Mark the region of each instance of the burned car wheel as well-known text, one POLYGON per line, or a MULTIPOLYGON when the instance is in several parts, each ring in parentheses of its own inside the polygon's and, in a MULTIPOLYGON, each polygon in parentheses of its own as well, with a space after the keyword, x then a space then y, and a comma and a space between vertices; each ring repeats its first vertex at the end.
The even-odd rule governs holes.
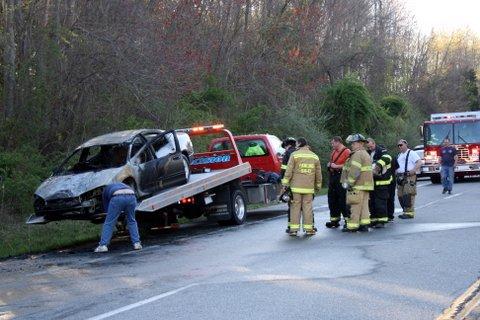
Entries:
POLYGON ((188 156, 182 155, 182 159, 184 170, 186 182, 188 182, 190 178, 190 174, 191 174, 189 161, 187 157, 188 156))

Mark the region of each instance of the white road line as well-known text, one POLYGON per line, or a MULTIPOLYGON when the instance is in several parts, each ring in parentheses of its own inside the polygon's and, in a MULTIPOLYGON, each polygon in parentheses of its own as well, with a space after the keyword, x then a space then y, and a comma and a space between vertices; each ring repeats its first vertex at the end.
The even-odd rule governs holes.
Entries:
POLYGON ((415 209, 421 209, 430 206, 443 200, 448 199, 459 196, 464 194, 464 192, 463 192, 448 196, 441 199, 429 202, 428 203, 418 207, 415 209))
POLYGON ((430 183, 426 183, 422 184, 417 184, 417 188, 426 187, 424 186, 431 185, 431 183, 430 183))
POLYGON ((175 294, 199 284, 195 283, 189 285, 170 291, 164 293, 135 303, 131 304, 97 316, 86 319, 89 320, 99 320, 108 318, 113 316, 133 309, 149 303, 154 302, 167 297, 175 294))

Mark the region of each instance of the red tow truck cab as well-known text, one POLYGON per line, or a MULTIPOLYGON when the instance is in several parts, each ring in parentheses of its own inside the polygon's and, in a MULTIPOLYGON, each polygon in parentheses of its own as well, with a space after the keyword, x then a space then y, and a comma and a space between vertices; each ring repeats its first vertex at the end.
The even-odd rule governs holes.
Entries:
MULTIPOLYGON (((281 169, 282 156, 285 151, 281 146, 282 142, 278 137, 268 134, 253 134, 249 135, 232 136, 238 149, 242 161, 250 163, 253 172, 241 178, 246 183, 247 181, 254 182, 259 171, 272 172, 279 174, 281 169), (251 146, 253 151, 248 151, 251 146)), ((214 153, 220 153, 226 150, 232 149, 232 144, 227 136, 220 138, 213 139, 210 144, 208 150, 214 153)))

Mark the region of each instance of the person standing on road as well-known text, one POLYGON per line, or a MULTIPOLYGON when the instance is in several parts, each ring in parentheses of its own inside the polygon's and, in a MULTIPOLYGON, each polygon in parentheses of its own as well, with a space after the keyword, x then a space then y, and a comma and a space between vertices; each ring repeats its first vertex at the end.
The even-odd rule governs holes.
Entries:
POLYGON ((340 180, 343 167, 350 155, 350 151, 343 143, 343 139, 339 136, 334 136, 331 141, 331 145, 333 149, 331 154, 330 161, 327 165, 329 175, 328 190, 328 203, 330 214, 330 221, 325 223, 327 228, 336 228, 340 226, 341 217, 343 214, 344 222, 344 226, 346 229, 347 220, 349 215, 346 204, 346 191, 341 185, 340 180))
POLYGON ((407 141, 403 139, 399 140, 397 145, 401 153, 397 156, 398 168, 396 174, 397 190, 398 198, 403 210, 403 213, 397 217, 403 219, 413 219, 415 214, 414 209, 416 190, 416 173, 419 169, 421 165, 421 160, 417 153, 409 149, 407 141))
POLYGON ((451 145, 449 138, 445 138, 443 142, 443 146, 441 149, 440 161, 441 169, 441 177, 443 189, 442 194, 448 193, 451 194, 452 189, 454 181, 454 169, 457 164, 458 158, 457 151, 455 147, 451 145))
POLYGON ((355 232, 357 231, 368 232, 370 223, 369 200, 369 193, 374 188, 372 172, 372 165, 370 157, 364 147, 366 140, 363 135, 357 133, 348 136, 346 142, 351 144, 352 153, 343 168, 341 178, 342 185, 347 191, 346 202, 350 209, 350 217, 347 222, 347 227, 341 231, 345 232, 355 232))
POLYGON ((312 203, 315 190, 320 190, 322 181, 321 170, 319 158, 315 153, 311 151, 305 138, 299 138, 297 141, 298 150, 292 153, 288 162, 286 170, 282 182, 285 188, 290 188, 292 193, 293 198, 291 202, 291 220, 289 223, 289 235, 296 236, 300 228, 300 219, 303 214, 303 228, 307 235, 314 235, 316 231, 314 224, 313 210, 312 203))
POLYGON ((369 149, 370 156, 372 160, 372 168, 374 183, 374 189, 370 194, 370 203, 369 201, 371 226, 377 228, 382 228, 388 221, 388 211, 389 187, 392 181, 392 157, 388 154, 386 149, 376 144, 375 140, 371 138, 368 138, 367 148, 369 149))
POLYGON ((114 183, 106 186, 102 194, 103 202, 103 208, 107 210, 106 218, 102 230, 101 239, 99 245, 94 252, 107 252, 114 228, 119 216, 124 211, 126 215, 127 225, 134 250, 138 250, 142 249, 137 223, 135 219, 135 210, 137 205, 137 201, 134 190, 124 183, 114 183))
MULTIPOLYGON (((287 168, 288 162, 292 153, 296 150, 296 139, 292 137, 288 137, 282 142, 281 147, 285 149, 285 151, 282 157, 282 162, 281 166, 280 179, 283 179, 287 168)), ((288 210, 287 214, 288 218, 288 225, 286 231, 288 234, 290 231, 290 214, 291 198, 289 202, 288 200, 288 210)))

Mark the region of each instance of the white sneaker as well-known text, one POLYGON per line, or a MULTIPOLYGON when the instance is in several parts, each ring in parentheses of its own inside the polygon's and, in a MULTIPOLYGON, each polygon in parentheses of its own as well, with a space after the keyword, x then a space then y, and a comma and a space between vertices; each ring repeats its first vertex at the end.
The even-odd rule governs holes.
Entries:
POLYGON ((140 242, 137 242, 133 244, 133 249, 136 250, 141 250, 143 248, 140 242))
POLYGON ((95 253, 99 253, 108 252, 108 247, 104 245, 99 245, 94 251, 95 253))

